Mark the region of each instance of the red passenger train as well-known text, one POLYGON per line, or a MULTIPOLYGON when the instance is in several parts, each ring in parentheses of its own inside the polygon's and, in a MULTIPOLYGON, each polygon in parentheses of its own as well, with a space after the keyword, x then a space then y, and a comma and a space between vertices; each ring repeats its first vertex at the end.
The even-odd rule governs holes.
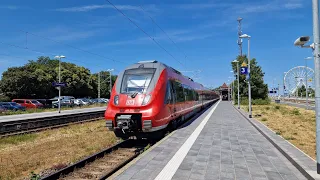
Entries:
POLYGON ((152 138, 162 134, 167 127, 171 127, 175 128, 178 123, 188 118, 206 106, 212 104, 215 100, 219 99, 219 95, 212 91, 203 87, 202 85, 183 75, 178 71, 162 63, 155 61, 143 61, 130 66, 120 73, 113 87, 111 95, 107 109, 105 113, 106 125, 109 130, 113 130, 116 136, 125 139, 132 136, 139 138, 152 138))

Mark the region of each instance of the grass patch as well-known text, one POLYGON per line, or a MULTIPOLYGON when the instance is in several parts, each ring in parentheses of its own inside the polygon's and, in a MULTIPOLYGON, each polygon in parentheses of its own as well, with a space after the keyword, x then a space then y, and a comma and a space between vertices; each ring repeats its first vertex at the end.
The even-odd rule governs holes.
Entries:
POLYGON ((117 142, 117 138, 115 137, 113 132, 109 131, 105 128, 105 120, 104 120, 72 125, 61 128, 48 130, 39 132, 33 134, 14 136, 0 139, 1 144, 0 153, 0 179, 14 179, 31 178, 31 175, 35 180, 38 176, 37 175, 46 170, 53 169, 60 169, 70 164, 105 148, 109 147, 117 142))
POLYGON ((20 135, 12 136, 1 138, 0 139, 0 150, 2 146, 3 147, 4 147, 9 144, 13 144, 14 145, 25 142, 31 142, 35 140, 38 136, 38 134, 24 134, 20 135))
MULTIPOLYGON (((315 126, 316 128, 315 115, 315 111, 311 110, 307 110, 302 108, 297 108, 282 104, 271 103, 270 105, 253 105, 254 110, 252 111, 252 115, 258 120, 264 123, 278 135, 279 135, 293 144, 310 156, 314 159, 316 157, 315 150, 316 144, 315 139, 316 135, 315 126), (256 117, 257 114, 263 114, 263 117, 256 117)), ((243 109, 246 110, 248 106, 242 106, 243 109)))

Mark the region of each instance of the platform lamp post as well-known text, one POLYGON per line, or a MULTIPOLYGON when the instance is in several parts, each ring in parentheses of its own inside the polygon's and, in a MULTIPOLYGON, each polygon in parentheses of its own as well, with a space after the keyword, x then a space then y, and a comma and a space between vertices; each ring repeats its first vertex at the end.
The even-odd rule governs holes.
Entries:
POLYGON ((237 89, 238 103, 238 109, 240 109, 240 100, 239 85, 239 61, 237 60, 233 60, 232 63, 237 63, 237 82, 238 86, 237 89))
POLYGON ((249 102, 249 118, 252 118, 252 114, 251 99, 251 84, 250 80, 251 82, 250 78, 251 80, 250 73, 250 38, 252 37, 246 34, 242 34, 244 35, 239 36, 239 38, 243 38, 248 39, 248 78, 249 76, 248 81, 248 94, 249 98, 248 96, 249 102))
POLYGON ((302 36, 297 39, 294 43, 295 46, 299 46, 303 48, 312 48, 314 57, 314 74, 315 94, 315 98, 316 130, 316 148, 317 170, 317 174, 320 174, 320 121, 320 54, 319 49, 320 49, 319 45, 320 41, 319 32, 319 0, 312 0, 313 22, 313 40, 314 42, 310 45, 304 45, 310 40, 310 36, 302 36))
MULTIPOLYGON (((61 55, 59 56, 55 56, 56 59, 59 59, 59 71, 58 73, 59 83, 61 83, 61 58, 65 58, 65 56, 61 55)), ((58 107, 58 111, 60 114, 61 110, 61 86, 58 87, 59 93, 58 107)))
POLYGON ((306 72, 305 79, 306 77, 305 81, 306 79, 306 86, 305 84, 306 88, 306 105, 307 109, 309 109, 308 96, 308 70, 307 61, 313 59, 312 57, 305 57, 307 58, 303 58, 305 59, 306 72))
MULTIPOLYGON (((234 98, 234 82, 233 77, 229 77, 228 77, 230 81, 231 79, 231 84, 230 82, 231 86, 231 100, 232 102, 234 100, 233 96, 234 98)), ((229 72, 234 72, 232 71, 231 71, 229 72)))
POLYGON ((233 70, 229 72, 233 73, 233 77, 228 77, 231 78, 232 82, 232 100, 234 104, 234 95, 235 97, 234 90, 235 90, 234 87, 234 71, 233 70))
POLYGON ((285 88, 286 90, 285 83, 285 76, 287 72, 284 72, 283 75, 283 98, 285 98, 285 88))

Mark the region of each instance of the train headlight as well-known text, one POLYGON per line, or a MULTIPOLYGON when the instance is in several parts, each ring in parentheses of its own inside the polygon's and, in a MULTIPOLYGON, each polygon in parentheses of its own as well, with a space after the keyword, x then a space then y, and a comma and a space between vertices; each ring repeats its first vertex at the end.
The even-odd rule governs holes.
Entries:
POLYGON ((118 105, 119 101, 119 95, 116 95, 114 98, 114 104, 117 105, 118 105))
POLYGON ((145 96, 143 100, 142 105, 144 105, 148 104, 149 100, 150 102, 151 96, 152 95, 149 95, 145 96))

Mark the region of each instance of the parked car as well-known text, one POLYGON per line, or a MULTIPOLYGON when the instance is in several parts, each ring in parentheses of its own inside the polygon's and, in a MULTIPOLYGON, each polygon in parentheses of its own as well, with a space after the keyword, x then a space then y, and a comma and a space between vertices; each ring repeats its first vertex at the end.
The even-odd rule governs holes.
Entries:
POLYGON ((75 98, 74 103, 76 106, 81 106, 86 104, 81 100, 83 99, 76 99, 75 98))
POLYGON ((0 102, 0 105, 8 110, 12 110, 15 111, 20 110, 25 111, 26 108, 19 104, 15 102, 0 102))
POLYGON ((83 105, 88 105, 92 104, 88 99, 84 98, 80 98, 79 101, 80 99, 83 103, 83 105))
POLYGON ((4 107, 0 105, 0 113, 3 113, 7 111, 8 110, 4 107))
POLYGON ((29 99, 14 99, 11 101, 17 103, 26 108, 43 108, 43 105, 39 102, 37 100, 29 99))
MULTIPOLYGON (((72 107, 74 106, 74 102, 75 98, 72 96, 62 96, 60 97, 61 99, 61 105, 60 103, 61 107, 67 106, 65 107, 72 107)), ((57 108, 58 106, 59 101, 59 97, 58 96, 51 99, 52 103, 52 107, 57 108)))
POLYGON ((97 98, 93 100, 97 103, 107 103, 108 102, 107 99, 101 98, 97 98))
POLYGON ((51 108, 52 106, 52 100, 46 99, 34 99, 40 102, 42 105, 43 103, 43 107, 46 108, 51 108))

